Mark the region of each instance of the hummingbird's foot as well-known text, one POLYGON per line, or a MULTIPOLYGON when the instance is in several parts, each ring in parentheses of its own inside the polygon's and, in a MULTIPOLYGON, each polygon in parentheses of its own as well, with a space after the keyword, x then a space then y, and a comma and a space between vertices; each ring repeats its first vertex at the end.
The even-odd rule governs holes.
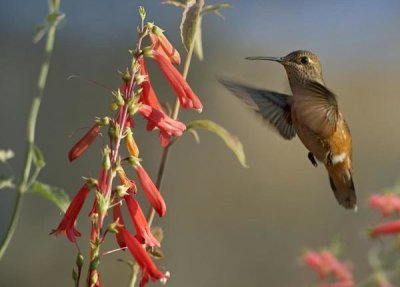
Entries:
POLYGON ((331 152, 330 151, 327 155, 326 160, 326 165, 328 166, 332 166, 333 164, 333 156, 331 152))
POLYGON ((317 168, 318 164, 314 156, 310 151, 308 154, 308 158, 315 168, 316 166, 317 168))

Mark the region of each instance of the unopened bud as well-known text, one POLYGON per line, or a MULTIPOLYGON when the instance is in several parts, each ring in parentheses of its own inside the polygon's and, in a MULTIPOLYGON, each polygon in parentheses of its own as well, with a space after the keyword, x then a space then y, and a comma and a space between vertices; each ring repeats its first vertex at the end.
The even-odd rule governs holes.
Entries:
POLYGON ((110 105, 110 109, 112 112, 116 111, 119 107, 115 102, 112 102, 110 105))
POLYGON ((107 146, 106 148, 104 148, 103 152, 103 156, 102 165, 105 170, 109 170, 111 167, 110 150, 107 146))
POLYGON ((97 124, 99 124, 101 126, 105 126, 109 125, 111 119, 109 118, 111 117, 104 117, 100 118, 96 118, 96 120, 95 120, 97 124))
POLYGON ((82 267, 84 262, 84 258, 82 254, 80 253, 78 253, 76 259, 76 266, 80 268, 82 267))
POLYGON ((76 270, 75 269, 74 267, 72 270, 72 277, 74 282, 76 282, 78 279, 78 274, 76 270))

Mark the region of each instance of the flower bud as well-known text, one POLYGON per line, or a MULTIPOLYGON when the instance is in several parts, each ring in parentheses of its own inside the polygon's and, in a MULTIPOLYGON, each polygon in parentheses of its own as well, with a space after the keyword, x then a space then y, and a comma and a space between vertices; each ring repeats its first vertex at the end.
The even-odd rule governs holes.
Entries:
POLYGON ((78 253, 77 255, 76 262, 76 266, 80 268, 82 267, 84 262, 84 258, 82 254, 83 253, 78 253))
POLYGON ((109 170, 111 167, 110 150, 107 146, 106 148, 104 148, 103 152, 103 156, 102 165, 105 170, 109 170))

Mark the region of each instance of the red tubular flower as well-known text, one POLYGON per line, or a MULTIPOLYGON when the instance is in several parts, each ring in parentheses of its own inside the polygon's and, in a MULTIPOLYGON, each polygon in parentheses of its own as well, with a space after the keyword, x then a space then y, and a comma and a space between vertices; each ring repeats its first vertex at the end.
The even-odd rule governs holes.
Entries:
POLYGON ((198 97, 192 90, 189 85, 183 77, 175 67, 171 63, 169 59, 164 56, 159 52, 156 49, 153 56, 167 80, 175 92, 177 96, 182 107, 187 108, 191 108, 201 112, 203 107, 198 97))
POLYGON ((149 34, 151 43, 154 45, 154 50, 155 50, 162 54, 171 61, 171 63, 178 65, 180 65, 181 60, 180 56, 178 52, 172 45, 162 32, 157 35, 151 33, 149 34))
POLYGON ((400 233, 400 220, 395 220, 397 221, 393 221, 385 223, 380 224, 376 226, 370 230, 370 236, 374 237, 376 236, 387 235, 391 235, 400 233))
MULTIPOLYGON (((118 223, 122 225, 124 225, 124 221, 121 212, 120 204, 116 204, 113 208, 113 218, 114 222, 118 220, 118 223)), ((126 246, 126 245, 120 233, 119 232, 115 234, 116 236, 116 240, 120 248, 125 248, 126 246)))
POLYGON ((313 269, 318 273, 320 278, 322 278, 326 275, 322 273, 322 262, 321 258, 319 254, 313 251, 308 251, 303 257, 303 259, 304 263, 313 269))
POLYGON ((136 200, 132 198, 133 197, 127 194, 124 198, 127 205, 130 216, 135 227, 137 233, 136 237, 139 241, 141 243, 151 247, 160 247, 160 244, 151 232, 150 228, 141 208, 136 200))
POLYGON ((145 104, 157 109, 161 111, 163 111, 161 104, 160 104, 156 95, 151 85, 147 70, 145 64, 143 57, 142 57, 138 59, 138 62, 140 66, 141 71, 140 72, 142 76, 147 76, 147 79, 140 84, 142 91, 140 97, 140 101, 145 104))
POLYGON ((150 106, 145 104, 140 104, 139 112, 148 120, 147 130, 151 130, 155 127, 160 128, 161 144, 164 148, 168 144, 171 136, 181 136, 186 128, 186 126, 181 122, 174 120, 159 110, 155 109, 150 106))
POLYGON ((124 241, 126 245, 140 267, 142 274, 142 278, 140 283, 140 287, 143 287, 150 279, 153 281, 159 281, 164 284, 165 284, 170 274, 167 271, 165 274, 158 270, 158 269, 149 256, 138 240, 125 229, 121 227, 117 230, 121 235, 121 237, 124 241))
POLYGON ((145 170, 140 164, 140 163, 135 164, 135 169, 137 173, 139 179, 140 185, 141 185, 145 195, 150 204, 155 210, 159 215, 161 217, 165 215, 166 211, 166 205, 159 191, 145 170))
POLYGON ((63 218, 57 228, 52 230, 50 234, 54 234, 56 235, 60 234, 66 235, 68 239, 72 242, 76 243, 76 237, 80 237, 81 233, 76 229, 74 225, 77 217, 90 190, 90 189, 85 183, 82 187, 72 200, 63 218))
POLYGON ((337 260, 333 254, 329 251, 325 250, 318 253, 313 251, 309 251, 302 257, 305 263, 316 271, 321 279, 325 278, 329 275, 333 274, 338 282, 329 284, 320 285, 319 287, 350 287, 354 286, 353 276, 348 265, 337 260))
POLYGON ((69 161, 73 161, 86 151, 88 147, 92 144, 95 138, 96 138, 100 131, 100 125, 96 123, 76 144, 71 148, 68 154, 69 161))
POLYGON ((392 193, 387 193, 389 194, 379 195, 372 195, 369 199, 369 205, 374 208, 378 209, 381 213, 383 217, 386 217, 392 213, 392 212, 397 211, 398 214, 400 214, 400 197, 392 193))

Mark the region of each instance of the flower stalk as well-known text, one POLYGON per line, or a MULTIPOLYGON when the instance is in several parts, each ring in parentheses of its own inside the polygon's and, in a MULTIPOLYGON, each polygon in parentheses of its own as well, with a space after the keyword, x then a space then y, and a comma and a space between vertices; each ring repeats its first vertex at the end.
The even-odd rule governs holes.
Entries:
POLYGON ((63 18, 59 11, 60 5, 60 0, 51 0, 49 3, 49 15, 56 16, 53 21, 50 22, 50 27, 48 28, 45 47, 45 57, 41 66, 37 84, 37 91, 35 97, 33 98, 27 123, 27 144, 25 154, 25 160, 21 180, 18 187, 16 199, 11 220, 6 232, 5 237, 1 243, 0 248, 0 259, 2 258, 15 232, 19 218, 22 204, 23 196, 29 189, 31 185, 36 179, 39 174, 40 167, 32 173, 32 165, 34 160, 34 156, 36 127, 37 120, 43 95, 47 80, 51 59, 53 53, 56 31, 58 25, 61 19, 63 18))

